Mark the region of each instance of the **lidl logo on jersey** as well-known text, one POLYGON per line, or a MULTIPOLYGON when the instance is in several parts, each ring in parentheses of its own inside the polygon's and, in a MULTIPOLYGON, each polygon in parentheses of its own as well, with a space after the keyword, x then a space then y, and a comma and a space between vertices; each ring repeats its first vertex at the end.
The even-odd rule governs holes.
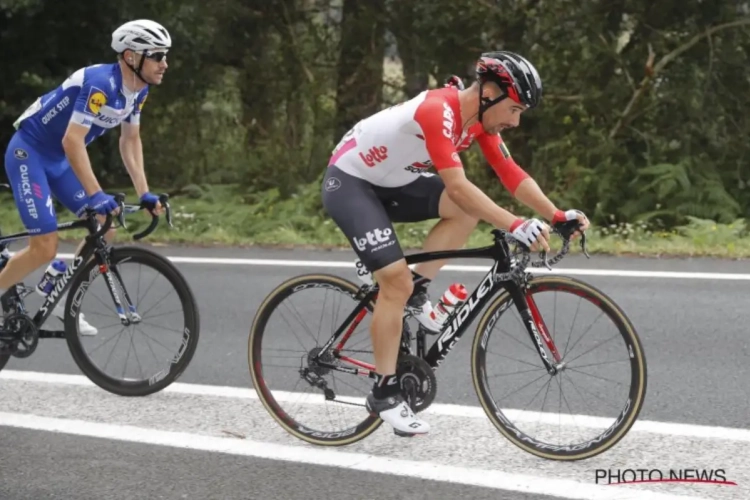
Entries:
POLYGON ((96 87, 92 87, 89 93, 87 103, 86 112, 95 116, 98 115, 102 107, 107 103, 107 99, 105 93, 96 87))

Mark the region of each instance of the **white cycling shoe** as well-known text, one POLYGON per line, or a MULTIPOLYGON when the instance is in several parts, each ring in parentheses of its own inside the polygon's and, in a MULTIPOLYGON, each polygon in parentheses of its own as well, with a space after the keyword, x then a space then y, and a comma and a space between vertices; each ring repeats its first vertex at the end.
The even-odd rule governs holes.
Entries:
POLYGON ((407 404, 401 395, 380 399, 376 399, 372 392, 366 397, 366 407, 369 412, 374 415, 378 415, 382 420, 392 426, 396 435, 402 437, 410 437, 427 434, 430 430, 430 425, 418 417, 407 404))
POLYGON ((419 292, 411 297, 407 303, 406 308, 419 323, 425 328, 434 333, 438 333, 444 325, 432 318, 433 307, 426 293, 427 292, 419 292))
MULTIPOLYGON (((92 325, 85 321, 84 314, 79 312, 79 334, 86 336, 93 336, 97 334, 98 330, 92 325)), ((59 304, 52 310, 52 315, 64 322, 64 311, 63 306, 59 304)))

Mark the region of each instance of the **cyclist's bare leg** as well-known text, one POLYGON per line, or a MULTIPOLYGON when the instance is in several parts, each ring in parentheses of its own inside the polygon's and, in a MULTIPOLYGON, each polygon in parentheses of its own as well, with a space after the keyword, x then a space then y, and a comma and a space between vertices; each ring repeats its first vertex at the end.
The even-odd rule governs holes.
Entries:
MULTIPOLYGON (((424 251, 452 250, 462 248, 466 243, 479 220, 467 214, 448 196, 447 191, 443 191, 440 199, 439 208, 440 220, 431 230, 425 239, 423 246, 424 251)), ((442 259, 418 264, 414 268, 415 272, 431 280, 435 277, 446 261, 442 259)))
POLYGON ((58 238, 57 232, 52 232, 41 235, 29 237, 29 246, 15 253, 8 261, 6 265, 0 273, 0 289, 6 290, 15 284, 21 281, 27 276, 43 265, 54 259, 57 252, 58 238))
POLYGON ((403 258, 374 272, 374 276, 380 288, 374 308, 371 329, 371 335, 375 360, 377 377, 372 391, 366 399, 366 406, 371 413, 379 415, 383 420, 393 426, 395 433, 402 436, 410 436, 429 432, 429 425, 417 417, 405 402, 401 394, 399 382, 396 377, 396 367, 402 330, 402 319, 405 305, 413 290, 413 282, 411 273, 403 258))
POLYGON ((380 288, 374 309, 371 327, 371 335, 377 373, 385 376, 395 374, 402 329, 402 318, 404 307, 413 290, 413 281, 405 260, 401 259, 378 270, 373 273, 380 288))

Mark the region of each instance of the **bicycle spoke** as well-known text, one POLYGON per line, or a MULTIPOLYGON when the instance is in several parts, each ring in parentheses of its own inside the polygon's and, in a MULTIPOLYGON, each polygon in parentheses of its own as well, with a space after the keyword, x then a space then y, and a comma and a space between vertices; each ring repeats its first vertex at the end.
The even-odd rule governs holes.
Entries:
POLYGON ((572 337, 573 331, 573 329, 575 325, 582 300, 583 299, 579 297, 578 302, 571 327, 565 347, 563 352, 562 359, 565 359, 566 354, 567 355, 569 343, 572 337))
MULTIPOLYGON (((141 315, 142 317, 145 316, 165 299, 173 294, 177 293, 173 290, 171 290, 166 293, 163 297, 156 302, 151 304, 151 306, 147 310, 142 312, 141 315)), ((139 301, 138 303, 144 303, 140 301, 139 301)), ((136 305, 134 304, 130 304, 134 306, 136 305)))
POLYGON ((578 359, 607 343, 614 339, 621 338, 621 336, 617 333, 613 335, 613 336, 606 340, 601 342, 583 353, 580 355, 566 362, 569 364, 578 359))
POLYGON ((527 373, 536 372, 540 370, 542 368, 536 368, 538 369, 530 370, 524 370, 515 372, 495 374, 486 378, 495 378, 503 376, 515 375, 527 373))
MULTIPOLYGON (((600 396, 584 388, 582 390, 588 394, 596 398, 602 402, 610 406, 615 410, 619 410, 619 407, 604 399, 600 396)), ((571 385, 578 391, 582 398, 584 398, 577 386, 573 381, 573 378, 568 374, 566 374, 568 378, 571 385)), ((597 414, 591 410, 590 414, 592 415, 597 414)))
MULTIPOLYGON (((582 340, 584 336, 586 336, 591 329, 598 320, 600 318, 604 316, 604 312, 601 312, 599 316, 597 318, 581 336, 570 348, 570 351, 572 351, 578 343, 582 340)), ((564 359, 567 354, 567 352, 566 352, 563 357, 562 359, 564 359)))
POLYGON ((501 397, 501 401, 512 395, 524 389, 539 380, 545 377, 550 375, 545 371, 543 374, 538 377, 527 384, 518 389, 517 390, 507 394, 505 396, 501 397))
POLYGON ((591 374, 572 368, 568 367, 567 370, 582 374, 591 377, 610 382, 619 385, 623 385, 622 383, 611 380, 604 377, 599 376, 591 374))
POLYGON ((487 352, 496 356, 512 360, 525 365, 532 366, 539 370, 547 370, 542 366, 536 365, 536 364, 525 361, 515 358, 509 357, 509 356, 493 352, 488 349, 487 348, 487 352))

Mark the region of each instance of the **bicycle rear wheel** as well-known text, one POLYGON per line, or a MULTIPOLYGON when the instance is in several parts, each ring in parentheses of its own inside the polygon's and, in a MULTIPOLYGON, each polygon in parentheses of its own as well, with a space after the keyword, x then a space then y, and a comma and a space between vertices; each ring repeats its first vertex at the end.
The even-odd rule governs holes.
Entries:
POLYGON ((200 322, 198 308, 189 284, 177 268, 166 258, 147 249, 132 246, 110 248, 109 260, 111 283, 105 278, 98 263, 93 259, 83 266, 81 272, 74 278, 66 303, 65 325, 66 339, 73 359, 84 374, 94 383, 105 390, 121 396, 145 396, 162 390, 178 379, 192 360, 199 341, 200 322), (94 337, 78 335, 78 315, 89 303, 99 311, 86 308, 86 319, 90 322, 98 320, 99 333, 94 337), (114 375, 107 371, 111 361, 123 360, 122 374, 114 375), (110 291, 110 284, 114 286, 123 307, 116 307, 110 291), (114 351, 123 342, 129 347, 125 356, 115 356, 114 351), (105 359, 94 359, 103 348, 109 346, 113 349, 105 359), (143 364, 155 360, 153 372, 145 373, 143 364), (139 350, 135 345, 135 340, 145 340, 145 347, 139 350), (163 314, 151 313, 156 307, 168 309, 163 314), (125 315, 133 322, 129 325, 121 324, 125 315), (111 328, 118 330, 111 336, 104 334, 111 328), (146 328, 154 329, 155 333, 145 333, 146 328), (131 271, 131 265, 140 267, 131 271))
POLYGON ((493 301, 479 322, 472 348, 472 376, 475 389, 485 413, 496 428, 515 445, 536 456, 552 460, 571 461, 593 457, 610 449, 623 438, 635 422, 644 402, 647 383, 646 362, 640 340, 633 326, 622 310, 606 295, 594 287, 576 279, 559 276, 542 276, 531 279, 524 296, 530 303, 532 317, 537 312, 542 331, 540 338, 550 336, 561 359, 558 365, 550 349, 546 349, 548 359, 559 367, 555 376, 547 372, 509 293, 505 291, 493 301), (596 318, 587 329, 574 333, 575 325, 585 320, 587 308, 596 318), (550 314, 562 312, 572 316, 570 334, 565 338, 566 321, 550 314), (603 325, 611 333, 595 338, 590 331, 603 325), (536 413, 527 409, 542 399, 541 409, 536 413), (494 347, 496 343, 506 338, 510 340, 501 348, 494 347), (499 380, 503 383, 494 391, 491 385, 499 380), (501 327, 501 321, 513 316, 506 325, 501 327), (529 399, 521 395, 522 390, 532 395, 529 399), (492 392, 503 392, 503 396, 497 398, 492 392), (517 382, 521 388, 506 387, 517 382), (516 334, 507 333, 515 325, 516 334), (594 400, 580 402, 585 396, 594 400), (550 413, 549 409, 558 410, 559 414, 550 413))
MULTIPOLYGON (((367 437, 382 424, 382 419, 370 415, 364 408, 364 399, 372 385, 372 379, 322 366, 314 362, 313 358, 341 325, 359 302, 356 296, 358 289, 353 283, 333 275, 312 274, 295 277, 284 282, 271 292, 258 309, 249 333, 248 346, 248 362, 253 385, 262 404, 283 429, 295 437, 315 445, 338 446, 350 444, 367 437), (326 303, 331 306, 330 312, 326 308, 326 303)), ((373 360, 368 328, 362 322, 371 314, 374 304, 370 302, 347 328, 346 347, 340 344, 344 335, 321 357, 327 362, 341 367, 354 368, 373 360), (332 353, 338 346, 340 358, 332 353)))

